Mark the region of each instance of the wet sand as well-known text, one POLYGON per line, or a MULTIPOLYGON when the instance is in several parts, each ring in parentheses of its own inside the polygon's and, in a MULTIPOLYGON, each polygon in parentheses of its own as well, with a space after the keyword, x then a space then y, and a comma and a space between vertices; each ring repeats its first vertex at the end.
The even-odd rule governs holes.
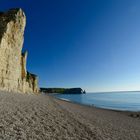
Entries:
POLYGON ((0 92, 0 139, 11 140, 44 140, 140 140, 140 122, 139 113, 123 112, 119 112, 101 109, 86 106, 63 101, 47 95, 20 94, 12 93, 0 92))

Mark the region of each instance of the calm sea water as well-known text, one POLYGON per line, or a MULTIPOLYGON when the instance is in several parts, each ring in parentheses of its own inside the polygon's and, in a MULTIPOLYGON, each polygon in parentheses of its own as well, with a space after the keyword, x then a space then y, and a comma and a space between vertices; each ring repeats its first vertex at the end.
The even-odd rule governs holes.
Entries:
POLYGON ((75 102, 88 105, 93 105, 97 107, 109 109, 119 110, 136 111, 140 111, 140 92, 108 92, 110 93, 104 92, 106 93, 96 93, 78 94, 55 94, 56 97, 59 98, 75 102))

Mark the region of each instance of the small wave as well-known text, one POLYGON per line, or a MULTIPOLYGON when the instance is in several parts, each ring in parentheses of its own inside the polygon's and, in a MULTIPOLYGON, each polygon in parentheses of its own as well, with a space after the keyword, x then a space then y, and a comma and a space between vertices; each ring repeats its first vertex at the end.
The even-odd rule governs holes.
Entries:
POLYGON ((69 101, 70 103, 70 100, 68 99, 62 98, 58 98, 65 101, 69 101))

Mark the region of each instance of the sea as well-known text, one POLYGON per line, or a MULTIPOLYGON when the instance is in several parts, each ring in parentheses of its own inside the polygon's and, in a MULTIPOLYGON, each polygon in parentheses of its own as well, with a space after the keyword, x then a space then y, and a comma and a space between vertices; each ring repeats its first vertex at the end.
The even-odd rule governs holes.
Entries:
POLYGON ((127 92, 107 92, 95 93, 77 94, 54 94, 55 97, 64 100, 79 103, 81 104, 93 106, 101 108, 108 109, 124 111, 140 111, 140 91, 129 91, 127 92))

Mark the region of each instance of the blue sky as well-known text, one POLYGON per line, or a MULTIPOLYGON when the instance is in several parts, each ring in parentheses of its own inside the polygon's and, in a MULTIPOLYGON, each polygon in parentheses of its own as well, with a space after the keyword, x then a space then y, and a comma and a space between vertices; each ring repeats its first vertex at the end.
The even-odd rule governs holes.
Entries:
POLYGON ((27 18, 27 23, 25 37, 24 50, 28 50, 29 54, 28 59, 28 70, 39 75, 39 85, 45 87, 81 87, 89 91, 101 91, 136 90, 140 90, 140 0, 43 0, 37 1, 29 0, 31 1, 24 0, 18 1, 4 0, 0 2, 0 10, 3 11, 15 7, 20 7, 25 11, 27 18))

